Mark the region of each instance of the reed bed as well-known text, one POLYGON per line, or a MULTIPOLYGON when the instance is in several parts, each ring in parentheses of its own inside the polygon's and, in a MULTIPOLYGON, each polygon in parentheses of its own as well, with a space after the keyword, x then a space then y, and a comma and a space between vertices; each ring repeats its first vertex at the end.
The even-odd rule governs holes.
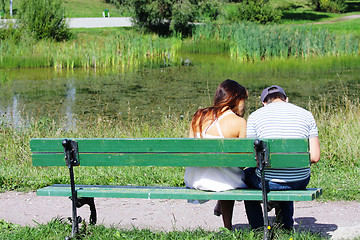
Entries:
POLYGON ((7 39, 0 42, 0 49, 1 53, 0 62, 0 68, 35 67, 53 67, 57 69, 90 68, 103 68, 124 71, 130 71, 144 65, 169 65, 176 56, 177 50, 181 45, 181 41, 178 37, 164 38, 154 35, 143 35, 130 32, 122 34, 103 36, 85 36, 66 42, 55 42, 48 40, 36 41, 32 39, 24 39, 17 41, 7 39))
POLYGON ((351 35, 335 35, 326 30, 313 30, 308 27, 303 27, 268 25, 263 26, 249 23, 240 23, 242 24, 222 25, 212 25, 210 24, 197 26, 193 34, 191 41, 186 42, 183 47, 184 51, 199 52, 207 52, 209 48, 211 52, 215 50, 208 46, 213 46, 219 51, 228 51, 233 59, 245 62, 253 62, 267 60, 275 58, 285 59, 290 58, 308 58, 316 56, 334 56, 355 55, 359 55, 359 39, 351 35), (211 44, 216 41, 218 44, 211 44))
MULTIPOLYGON (((16 127, 8 123, 0 122, 0 166, 0 177, 1 191, 18 189, 23 190, 31 190, 57 183, 69 183, 68 173, 65 168, 61 170, 57 167, 40 168, 31 166, 31 158, 29 146, 29 139, 35 137, 71 138, 92 137, 187 137, 189 122, 192 114, 181 116, 171 113, 165 114, 156 121, 133 117, 126 120, 114 120, 101 116, 76 123, 75 128, 68 128, 66 123, 61 123, 45 118, 32 120, 22 127, 16 127)), ((360 123, 358 119, 360 112, 360 100, 350 100, 348 96, 344 94, 344 98, 332 100, 326 98, 319 104, 309 103, 309 108, 314 114, 318 124, 319 134, 321 144, 322 156, 320 161, 312 166, 312 175, 309 187, 322 187, 324 191, 323 199, 333 200, 360 200, 359 184, 360 180, 360 135, 360 123)), ((75 169, 75 175, 79 184, 128 184, 145 185, 184 186, 183 178, 184 174, 184 168, 118 167, 107 168, 103 167, 80 167, 75 169)))

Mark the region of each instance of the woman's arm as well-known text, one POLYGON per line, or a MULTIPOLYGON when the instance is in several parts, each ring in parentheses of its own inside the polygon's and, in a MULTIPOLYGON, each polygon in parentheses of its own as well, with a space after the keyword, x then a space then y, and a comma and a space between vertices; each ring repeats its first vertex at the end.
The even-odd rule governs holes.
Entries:
POLYGON ((189 134, 189 138, 194 138, 195 136, 191 125, 190 124, 189 134))
POLYGON ((243 118, 241 118, 240 125, 239 138, 246 138, 246 131, 247 123, 245 119, 243 118))

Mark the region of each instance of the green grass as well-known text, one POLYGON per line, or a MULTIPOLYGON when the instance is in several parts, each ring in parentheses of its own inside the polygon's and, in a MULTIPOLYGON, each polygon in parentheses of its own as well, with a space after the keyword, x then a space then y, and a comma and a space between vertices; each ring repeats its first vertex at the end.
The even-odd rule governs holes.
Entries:
MULTIPOLYGON (((25 128, 17 128, 7 123, 0 124, 0 133, 2 137, 0 141, 0 177, 1 191, 10 190, 28 191, 56 183, 69 183, 68 172, 65 167, 31 167, 31 153, 29 147, 29 139, 36 137, 69 138, 77 138, 101 137, 105 138, 124 137, 187 137, 190 114, 186 114, 182 119, 175 114, 165 114, 156 121, 147 121, 134 117, 124 121, 108 119, 102 116, 77 122, 76 129, 67 129, 65 123, 58 123, 49 118, 36 119, 27 124, 25 128)), ((325 99, 317 104, 309 102, 309 108, 314 114, 318 124, 322 154, 320 162, 312 166, 312 175, 310 187, 321 187, 325 190, 322 199, 327 200, 360 200, 360 191, 358 183, 360 179, 360 135, 360 123, 357 119, 360 114, 360 101, 349 101, 346 93, 342 99, 325 99)), ((128 185, 126 184, 145 185, 184 186, 183 177, 185 168, 118 167, 79 167, 75 169, 76 183, 81 184, 128 185)))
MULTIPOLYGON (((345 90, 343 99, 335 100, 342 103, 340 108, 338 104, 327 107, 318 105, 312 106, 312 110, 316 115, 319 131, 319 137, 321 141, 322 155, 321 161, 317 164, 313 166, 312 179, 312 186, 321 186, 324 190, 327 199, 338 200, 340 195, 342 200, 360 200, 360 189, 358 184, 360 173, 360 137, 358 133, 360 129, 358 118, 360 114, 360 106, 359 99, 353 101, 349 101, 345 90)), ((329 98, 323 101, 331 101, 329 98)))
POLYGON ((117 9, 115 5, 109 4, 101 0, 65 0, 64 3, 63 7, 64 6, 67 17, 73 18, 78 17, 103 17, 103 11, 104 9, 108 9, 111 17, 119 17, 130 16, 130 13, 121 9, 117 9))
MULTIPOLYGON (((78 239, 171 239, 175 240, 192 239, 243 239, 247 239, 252 240, 261 239, 263 234, 261 231, 250 231, 249 229, 245 229, 230 231, 223 229, 218 232, 206 231, 202 229, 166 232, 162 231, 152 231, 149 229, 142 229, 133 228, 129 230, 113 227, 107 227, 100 225, 93 226, 82 223, 79 232, 78 239)), ((44 235, 48 239, 64 239, 71 234, 71 225, 62 219, 55 219, 46 224, 40 224, 35 227, 23 227, 0 220, 0 227, 1 239, 13 240, 22 239, 44 239, 44 235)), ((318 234, 311 233, 307 231, 299 232, 287 232, 277 228, 271 229, 272 239, 276 240, 285 239, 305 239, 309 240, 322 239, 318 234)))
POLYGON ((270 0, 271 5, 276 8, 279 8, 283 10, 283 16, 281 24, 302 24, 318 22, 335 21, 340 18, 346 16, 360 14, 360 6, 359 8, 360 1, 347 1, 348 6, 348 10, 344 13, 334 13, 318 12, 314 11, 312 7, 309 4, 310 1, 306 0, 270 0))
MULTIPOLYGON (((115 5, 109 4, 101 0, 63 0, 63 4, 66 13, 66 17, 72 18, 79 17, 103 17, 102 13, 104 9, 108 9, 111 17, 119 17, 130 16, 130 11, 127 9, 117 9, 115 5)), ((17 11, 19 7, 21 0, 13 0, 13 14, 16 19, 17 11)), ((6 16, 9 17, 9 2, 10 1, 6 0, 6 16)))
POLYGON ((315 30, 318 30, 327 29, 329 32, 334 33, 338 35, 345 34, 353 34, 358 38, 356 39, 360 39, 360 18, 356 19, 344 21, 331 23, 332 24, 316 25, 312 25, 308 27, 311 28, 315 30))

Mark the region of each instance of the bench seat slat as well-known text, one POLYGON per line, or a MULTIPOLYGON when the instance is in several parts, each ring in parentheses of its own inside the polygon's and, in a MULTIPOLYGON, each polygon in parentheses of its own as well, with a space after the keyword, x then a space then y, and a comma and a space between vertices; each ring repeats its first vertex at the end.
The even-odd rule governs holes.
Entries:
MULTIPOLYGON (((200 191, 181 187, 154 187, 124 186, 113 186, 91 185, 76 185, 77 193, 78 197, 94 197, 117 198, 130 198, 153 199, 186 199, 209 200, 262 200, 262 194, 261 190, 246 189, 242 189, 219 192, 200 191)), ((272 191, 268 193, 268 201, 309 201, 318 198, 321 194, 321 189, 311 188, 304 190, 280 191, 272 191)), ((37 195, 42 196, 58 196, 67 197, 71 196, 71 192, 70 185, 57 184, 37 190, 37 195)))

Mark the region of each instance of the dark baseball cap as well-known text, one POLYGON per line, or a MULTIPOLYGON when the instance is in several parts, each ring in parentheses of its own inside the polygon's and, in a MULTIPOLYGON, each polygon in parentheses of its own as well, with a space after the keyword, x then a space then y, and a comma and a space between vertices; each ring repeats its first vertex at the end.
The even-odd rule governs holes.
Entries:
POLYGON ((280 93, 284 95, 286 98, 286 94, 282 87, 275 85, 273 85, 264 89, 261 95, 261 102, 264 102, 265 98, 269 95, 273 93, 280 93))

